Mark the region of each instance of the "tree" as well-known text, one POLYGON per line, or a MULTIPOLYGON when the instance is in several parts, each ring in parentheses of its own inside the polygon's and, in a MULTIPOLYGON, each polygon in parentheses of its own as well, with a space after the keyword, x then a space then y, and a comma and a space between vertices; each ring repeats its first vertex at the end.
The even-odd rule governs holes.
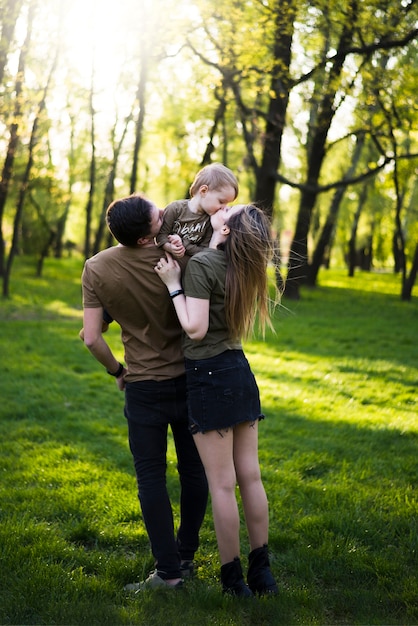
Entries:
MULTIPOLYGON (((413 262, 412 242, 416 240, 417 217, 410 208, 410 185, 406 184, 416 150, 416 115, 414 111, 417 9, 413 0, 353 0, 343 4, 333 1, 259 0, 243 3, 232 0, 162 1, 154 4, 122 0, 111 20, 105 11, 88 3, 82 20, 80 3, 62 3, 64 26, 61 54, 50 99, 50 130, 42 125, 29 186, 33 200, 24 207, 21 242, 24 250, 35 250, 25 239, 26 232, 35 233, 34 219, 45 225, 41 232, 57 231, 52 245, 59 257, 66 237, 73 239, 87 256, 103 245, 104 210, 113 195, 141 189, 161 205, 185 193, 197 168, 218 159, 236 171, 240 184, 240 199, 256 201, 271 216, 276 232, 294 231, 286 290, 287 295, 297 297, 305 276, 314 284, 320 264, 331 247, 347 245, 350 234, 345 211, 367 186, 372 191, 361 205, 358 238, 368 235, 382 264, 391 260, 387 224, 395 221, 393 170, 394 153, 391 131, 395 139, 400 199, 398 227, 402 229, 406 264, 413 262), (365 147, 356 169, 351 162, 360 138, 365 147), (135 108, 126 134, 122 127, 135 99, 135 108), (51 147, 48 164, 38 148, 51 147), (49 176, 56 178, 46 202, 49 176), (379 204, 385 209, 383 223, 377 214, 379 204)), ((12 198, 18 193, 18 174, 23 173, 36 92, 43 90, 45 77, 38 70, 51 49, 51 29, 57 18, 57 4, 47 0, 37 10, 32 46, 26 60, 28 86, 22 92, 18 134, 21 138, 10 180, 8 202, 1 222, 9 231, 12 224, 12 198)), ((11 122, 16 110, 16 96, 5 80, 3 109, 11 122)), ((7 154, 7 143, 0 138, 0 150, 7 154)), ((12 70, 15 59, 9 53, 10 65, 5 71, 12 70)), ((9 0, 1 4, 14 9, 9 0)))
MULTIPOLYGON (((416 281, 418 273, 418 234, 416 227, 411 238, 411 242, 415 242, 415 247, 411 262, 411 266, 408 275, 408 269, 406 272, 402 284, 401 299, 405 301, 410 301, 412 297, 412 290, 416 281)), ((409 206, 406 214, 410 215, 413 213, 417 214, 418 184, 418 177, 415 172, 415 175, 410 196, 409 206)), ((416 220, 411 220, 412 224, 416 224, 416 220)))
POLYGON ((100 215, 93 248, 93 255, 100 251, 104 236, 105 228, 105 217, 107 208, 114 198, 114 187, 119 158, 130 121, 132 120, 132 113, 129 114, 124 123, 121 136, 118 143, 115 142, 116 129, 117 123, 116 123, 112 133, 112 143, 113 157, 107 179, 102 206, 102 210, 100 215))
POLYGON ((351 278, 354 276, 357 263, 357 251, 356 246, 359 221, 366 202, 368 190, 368 183, 363 183, 359 192, 356 210, 353 217, 350 236, 348 244, 348 274, 351 278))
POLYGON ((275 199, 277 180, 277 173, 280 168, 282 139, 285 126, 290 91, 292 86, 292 82, 290 74, 290 67, 292 55, 292 44, 294 29, 294 23, 296 15, 296 4, 293 0, 279 1, 275 3, 273 9, 274 29, 273 57, 269 91, 270 95, 265 123, 265 128, 263 140, 263 148, 260 167, 255 165, 256 187, 254 200, 264 208, 268 215, 272 216, 275 199))
POLYGON ((299 286, 306 279, 308 260, 308 235, 313 211, 318 193, 318 184, 319 178, 326 153, 326 142, 328 134, 335 112, 335 100, 343 67, 353 36, 354 29, 358 18, 358 8, 356 0, 352 0, 348 4, 343 20, 335 55, 330 63, 330 68, 318 108, 318 114, 315 126, 313 130, 310 149, 308 156, 306 181, 305 186, 302 190, 295 230, 291 247, 285 293, 288 297, 299 298, 299 286))
MULTIPOLYGON (((235 28, 219 24, 227 10, 233 23, 249 24, 253 16, 247 7, 222 3, 218 4, 214 16, 202 11, 202 28, 208 50, 203 52, 202 45, 188 43, 206 65, 218 71, 225 93, 231 90, 240 122, 247 153, 246 162, 252 170, 256 181, 255 199, 270 215, 275 216, 276 187, 279 181, 300 189, 300 200, 291 250, 285 294, 291 297, 299 297, 299 288, 308 274, 308 237, 319 194, 334 187, 338 189, 353 183, 352 177, 330 183, 322 182, 324 164, 330 147, 328 136, 336 114, 356 85, 356 77, 364 64, 371 64, 372 57, 381 49, 386 51, 407 46, 418 32, 408 15, 413 5, 406 2, 400 12, 393 2, 383 9, 371 3, 365 5, 354 0, 340 8, 333 3, 318 1, 313 7, 309 3, 297 5, 290 0, 286 2, 257 4, 259 29, 251 31, 253 46, 246 40, 246 51, 239 43, 235 28), (283 163, 281 156, 283 131, 289 123, 289 102, 298 87, 313 84, 308 128, 306 132, 306 170, 304 183, 282 175, 283 163), (303 46, 303 32, 307 38, 314 34, 315 48, 304 50, 301 61, 296 61, 293 46, 297 20, 304 25, 296 34, 297 45, 303 46), (371 42, 368 33, 368 24, 377 11, 384 17, 371 42), (303 62, 309 56, 312 68, 295 76, 295 70, 303 68, 303 62), (261 47, 261 54, 255 50, 258 43, 261 47), (246 63, 251 52, 252 62, 246 63)), ((384 167, 392 158, 386 153, 376 166, 356 175, 358 183, 384 167)), ((341 191, 335 197, 334 210, 338 199, 341 191)))
MULTIPOLYGON (((147 41, 142 36, 140 47, 140 64, 139 79, 137 89, 137 97, 138 111, 135 126, 135 141, 133 153, 132 166, 130 182, 130 194, 134 193, 137 188, 138 162, 142 139, 146 107, 146 91, 148 68, 148 58, 149 60, 147 41)), ((141 22, 146 26, 148 21, 146 15, 144 3, 141 7, 142 18, 141 22)))
POLYGON ((327 138, 337 107, 338 91, 341 87, 341 77, 347 57, 355 52, 368 60, 377 49, 388 49, 404 46, 416 37, 418 30, 414 27, 408 28, 408 23, 404 27, 406 31, 403 37, 396 37, 395 30, 401 25, 403 17, 408 13, 412 5, 408 4, 404 11, 394 11, 394 7, 389 7, 389 18, 383 22, 383 29, 379 32, 377 41, 368 45, 363 43, 367 40, 362 34, 367 30, 358 0, 352 0, 341 15, 342 23, 335 54, 323 62, 329 65, 329 69, 322 96, 308 157, 306 183, 302 190, 296 226, 291 248, 289 268, 286 284, 286 295, 292 298, 298 298, 300 285, 304 282, 308 271, 308 235, 313 211, 319 190, 319 179, 327 148, 327 138), (361 46, 353 47, 354 37, 358 31, 361 38, 361 46))
POLYGON ((4 0, 1 13, 1 24, 0 47, 0 85, 2 85, 8 57, 13 40, 16 24, 22 4, 22 0, 4 0))
POLYGON ((9 284, 12 264, 18 250, 19 228, 22 216, 28 186, 34 160, 34 151, 38 141, 38 129, 41 118, 46 106, 46 101, 53 74, 56 68, 58 57, 58 47, 56 52, 38 108, 34 118, 28 149, 28 158, 23 177, 21 182, 13 227, 12 243, 10 249, 3 278, 3 297, 9 297, 9 284))
POLYGON ((91 74, 91 79, 89 97, 90 123, 90 145, 91 151, 89 173, 89 188, 88 197, 85 209, 85 229, 84 252, 84 256, 87 260, 91 253, 91 239, 92 223, 93 205, 96 188, 96 140, 95 123, 94 92, 94 66, 93 64, 91 74))
POLYGON ((412 297, 412 290, 417 278, 418 272, 418 243, 417 243, 414 254, 412 264, 409 275, 406 275, 404 280, 402 284, 401 299, 405 301, 410 301, 412 297))
MULTIPOLYGON (((310 286, 315 286, 320 267, 324 260, 325 252, 330 246, 332 236, 335 229, 338 214, 343 197, 347 187, 343 184, 336 189, 333 196, 329 211, 314 251, 311 263, 309 265, 306 283, 310 286)), ((355 172, 359 162, 363 148, 365 140, 364 134, 360 134, 357 138, 355 147, 353 151, 351 163, 347 172, 342 182, 352 178, 355 172)))
POLYGON ((14 161, 19 138, 19 126, 23 113, 22 109, 23 89, 24 76, 26 65, 26 60, 31 40, 34 17, 35 18, 36 2, 32 1, 29 6, 26 35, 24 42, 20 51, 19 58, 15 89, 13 120, 10 126, 9 137, 6 156, 2 171, 0 183, 0 275, 4 276, 5 250, 5 242, 3 232, 3 221, 4 211, 12 178, 14 161))

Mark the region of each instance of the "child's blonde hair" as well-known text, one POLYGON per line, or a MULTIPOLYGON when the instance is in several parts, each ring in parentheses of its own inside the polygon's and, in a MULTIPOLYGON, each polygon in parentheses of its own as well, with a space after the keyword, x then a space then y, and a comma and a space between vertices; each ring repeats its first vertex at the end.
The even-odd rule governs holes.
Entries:
POLYGON ((235 199, 238 195, 239 187, 237 179, 232 171, 221 163, 214 163, 206 166, 197 173, 193 182, 189 189, 190 197, 194 196, 202 185, 207 185, 208 189, 212 191, 221 189, 228 186, 232 187, 235 192, 235 199))

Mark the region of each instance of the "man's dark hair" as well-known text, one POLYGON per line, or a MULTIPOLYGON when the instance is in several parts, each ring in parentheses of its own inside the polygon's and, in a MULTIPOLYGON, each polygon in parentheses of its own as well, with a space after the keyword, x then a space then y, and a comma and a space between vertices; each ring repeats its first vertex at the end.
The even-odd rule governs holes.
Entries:
POLYGON ((110 231, 117 241, 125 246, 136 247, 138 239, 149 236, 151 228, 151 213, 153 204, 140 194, 136 193, 124 198, 113 201, 106 210, 106 222, 110 231))

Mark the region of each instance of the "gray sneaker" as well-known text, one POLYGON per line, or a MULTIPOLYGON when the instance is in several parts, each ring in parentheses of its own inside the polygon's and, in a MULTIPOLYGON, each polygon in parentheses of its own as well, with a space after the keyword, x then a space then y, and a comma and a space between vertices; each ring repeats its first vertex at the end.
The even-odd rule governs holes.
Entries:
POLYGON ((154 570, 148 577, 146 580, 140 583, 133 583, 125 585, 124 588, 125 591, 131 591, 137 593, 142 590, 149 589, 163 588, 170 589, 180 589, 183 585, 183 581, 181 580, 174 585, 170 585, 163 579, 158 575, 158 571, 154 570))

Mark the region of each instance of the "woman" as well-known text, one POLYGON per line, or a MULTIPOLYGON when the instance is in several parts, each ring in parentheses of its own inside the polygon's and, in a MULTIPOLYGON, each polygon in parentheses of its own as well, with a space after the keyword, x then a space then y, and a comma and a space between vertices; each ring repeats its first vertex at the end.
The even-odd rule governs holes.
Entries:
POLYGON ((221 562, 221 579, 223 591, 241 597, 277 593, 278 589, 270 568, 267 545, 268 539, 268 502, 261 478, 258 456, 258 422, 264 417, 261 413, 258 388, 240 343, 252 330, 256 313, 262 328, 269 322, 267 266, 272 256, 272 244, 269 222, 264 213, 253 205, 237 205, 217 211, 211 218, 213 234, 208 248, 192 257, 185 270, 183 291, 179 266, 170 256, 161 259, 155 270, 166 285, 185 333, 183 343, 186 366, 190 427, 207 475, 211 496, 214 522, 221 562), (235 490, 237 482, 240 489, 251 551, 246 585, 244 580, 240 558, 239 531, 240 521, 235 490))

